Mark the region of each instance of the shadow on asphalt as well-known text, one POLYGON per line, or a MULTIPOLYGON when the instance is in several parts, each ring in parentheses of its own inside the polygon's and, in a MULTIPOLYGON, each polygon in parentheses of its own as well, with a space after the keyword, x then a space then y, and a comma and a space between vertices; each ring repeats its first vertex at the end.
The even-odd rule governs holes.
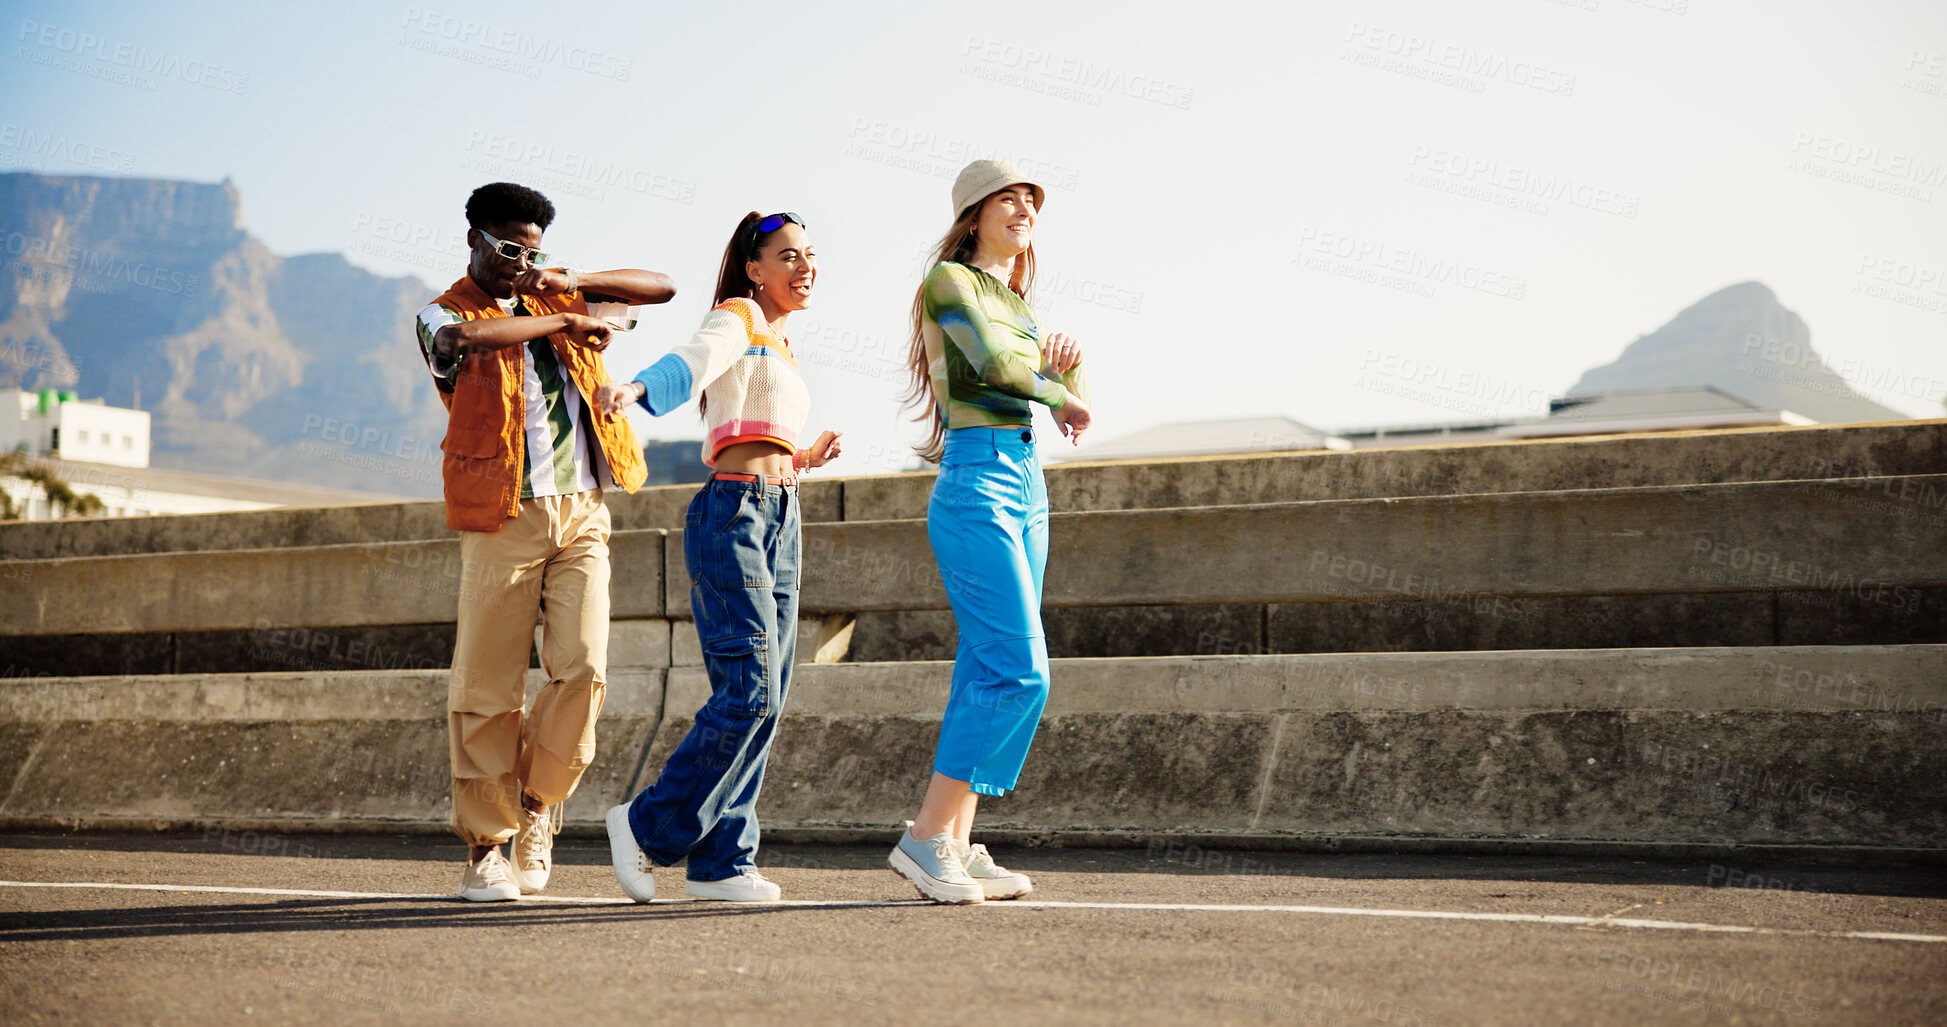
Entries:
MULTIPOLYGON (((1141 874, 1218 878, 1247 876, 1358 880, 1462 880, 1702 887, 1947 899, 1947 874, 1936 866, 1738 859, 1699 860, 1483 855, 1281 852, 1171 844, 1128 849, 995 848, 1004 864, 1026 872, 1141 874)), ((149 852, 266 857, 423 861, 458 864, 464 853, 456 839, 431 835, 306 835, 212 829, 190 832, 29 834, 0 837, 0 852, 13 849, 149 852)), ((757 860, 761 868, 837 871, 884 871, 887 848, 857 846, 765 845, 757 860)), ((609 858, 605 843, 562 837, 556 843, 555 862, 567 866, 606 866, 609 858)))
POLYGON ((726 917, 830 915, 825 908, 685 902, 643 906, 554 905, 539 903, 470 903, 454 898, 434 899, 288 899, 249 904, 159 906, 136 908, 92 908, 0 913, 0 942, 65 941, 291 932, 420 929, 456 927, 529 927, 554 925, 603 926, 635 922, 650 923, 726 917))

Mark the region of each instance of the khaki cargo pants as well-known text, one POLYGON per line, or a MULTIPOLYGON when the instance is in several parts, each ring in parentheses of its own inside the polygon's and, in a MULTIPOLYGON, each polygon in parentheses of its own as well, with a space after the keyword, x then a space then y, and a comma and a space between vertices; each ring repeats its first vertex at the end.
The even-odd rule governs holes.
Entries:
POLYGON ((520 516, 508 519, 497 533, 461 532, 462 578, 456 645, 448 693, 450 758, 453 781, 452 828, 469 845, 496 845, 515 835, 522 791, 551 806, 568 798, 595 755, 595 727, 605 690, 610 601, 609 543, 611 520, 599 489, 573 495, 520 500, 520 516), (549 681, 524 711, 529 650, 537 620, 541 627, 540 661, 549 681))

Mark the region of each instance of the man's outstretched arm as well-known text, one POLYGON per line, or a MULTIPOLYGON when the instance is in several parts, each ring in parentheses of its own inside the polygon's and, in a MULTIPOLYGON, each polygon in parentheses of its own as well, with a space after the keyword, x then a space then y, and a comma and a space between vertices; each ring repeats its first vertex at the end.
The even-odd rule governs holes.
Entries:
POLYGON ((633 304, 659 304, 668 302, 676 295, 676 288, 672 279, 663 273, 637 269, 618 269, 614 270, 582 272, 579 276, 579 287, 583 294, 593 293, 615 297, 633 304))

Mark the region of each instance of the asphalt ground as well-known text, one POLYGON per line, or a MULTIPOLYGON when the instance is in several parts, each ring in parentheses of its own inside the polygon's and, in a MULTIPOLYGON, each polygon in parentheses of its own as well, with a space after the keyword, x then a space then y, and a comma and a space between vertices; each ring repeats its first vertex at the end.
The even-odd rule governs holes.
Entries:
POLYGON ((420 836, 284 836, 216 830, 174 835, 17 835, 0 839, 0 1010, 4 1023, 421 1023, 836 1024, 1249 1023, 1400 1024, 1947 1024, 1947 872, 1929 867, 1516 857, 1265 853, 1183 847, 996 850, 997 860, 1036 879, 1030 899, 966 907, 934 907, 884 867, 887 847, 766 846, 759 861, 788 901, 759 907, 684 899, 680 869, 657 872, 663 900, 641 907, 622 900, 602 845, 562 838, 547 899, 478 905, 454 899, 463 854, 456 841, 420 836))

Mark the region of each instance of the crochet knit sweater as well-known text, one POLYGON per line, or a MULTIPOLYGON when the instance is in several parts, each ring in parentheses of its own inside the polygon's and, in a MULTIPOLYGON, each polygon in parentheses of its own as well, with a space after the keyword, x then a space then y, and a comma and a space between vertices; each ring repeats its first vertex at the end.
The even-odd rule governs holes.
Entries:
POLYGON ((693 337, 634 377, 646 387, 640 403, 654 416, 668 414, 700 393, 703 397, 707 435, 703 450, 704 463, 714 467, 717 454, 728 446, 751 441, 772 441, 795 454, 798 450, 797 439, 809 414, 810 398, 787 339, 773 333, 754 300, 733 297, 713 308, 693 337))

